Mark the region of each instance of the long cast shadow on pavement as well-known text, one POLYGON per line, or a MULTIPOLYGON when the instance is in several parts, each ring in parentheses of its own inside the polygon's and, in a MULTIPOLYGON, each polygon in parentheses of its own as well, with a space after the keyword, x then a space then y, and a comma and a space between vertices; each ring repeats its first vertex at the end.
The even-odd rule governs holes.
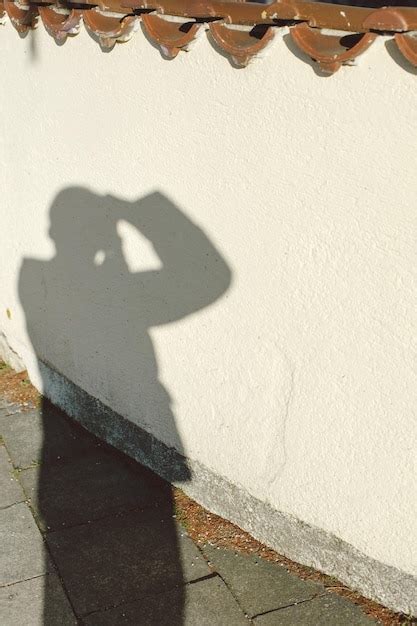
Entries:
MULTIPOLYGON (((54 368, 94 395, 94 391, 110 406, 128 413, 132 419, 181 452, 182 446, 171 407, 172 399, 159 379, 157 360, 149 331, 151 327, 171 323, 210 305, 227 290, 232 276, 225 260, 199 227, 192 223, 165 195, 154 193, 136 202, 127 202, 111 196, 99 196, 84 188, 68 188, 57 195, 50 209, 50 235, 56 245, 56 255, 50 260, 25 259, 21 269, 19 290, 33 347, 40 361, 52 364, 54 368), (127 222, 151 242, 160 262, 159 269, 134 272, 127 266, 117 226, 121 219, 127 222), (122 378, 117 373, 119 367, 125 373, 122 378)), ((138 623, 179 625, 183 623, 184 584, 208 576, 209 569, 195 547, 175 522, 171 488, 153 474, 114 452, 65 418, 56 407, 44 400, 41 412, 43 431, 43 450, 40 464, 22 472, 22 481, 32 500, 39 524, 46 535, 47 544, 75 613, 87 624, 138 623)), ((44 604, 44 625, 73 622, 64 614, 53 587, 47 585, 44 604)), ((189 480, 190 472, 184 464, 175 480, 189 480)))

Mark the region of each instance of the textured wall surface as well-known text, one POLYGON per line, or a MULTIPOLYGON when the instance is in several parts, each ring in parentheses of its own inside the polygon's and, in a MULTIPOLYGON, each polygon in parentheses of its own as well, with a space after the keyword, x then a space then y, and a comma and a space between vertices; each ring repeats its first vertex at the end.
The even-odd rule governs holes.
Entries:
POLYGON ((281 38, 265 58, 237 71, 204 40, 169 63, 139 35, 105 55, 86 32, 58 47, 42 28, 21 40, 9 24, 1 30, 1 158, 0 331, 26 365, 35 384, 43 386, 35 354, 94 397, 217 475, 276 509, 342 539, 367 556, 407 574, 416 574, 416 445, 417 205, 416 78, 374 45, 354 68, 344 68, 329 79, 316 75, 310 64, 294 57, 281 38))

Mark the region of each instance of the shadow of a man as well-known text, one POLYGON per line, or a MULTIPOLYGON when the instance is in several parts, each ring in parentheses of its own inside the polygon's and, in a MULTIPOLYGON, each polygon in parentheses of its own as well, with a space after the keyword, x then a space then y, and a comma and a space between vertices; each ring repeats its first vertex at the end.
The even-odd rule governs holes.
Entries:
MULTIPOLYGON (((19 289, 31 341, 40 364, 45 363, 89 393, 131 420, 169 446, 181 452, 182 446, 176 427, 169 394, 159 379, 157 361, 149 331, 152 327, 173 322, 209 306, 227 290, 231 280, 231 273, 223 257, 198 226, 192 223, 165 195, 154 193, 136 202, 127 202, 111 196, 99 196, 84 188, 72 187, 57 194, 50 211, 50 235, 56 245, 56 255, 50 260, 25 259, 21 269, 19 289), (116 227, 121 220, 132 225, 151 243, 160 262, 158 269, 130 272, 116 227)), ((42 462, 37 470, 37 485, 33 486, 34 506, 65 588, 77 616, 97 615, 116 607, 169 590, 169 621, 160 601, 134 617, 132 623, 156 623, 182 624, 184 584, 190 578, 184 571, 184 555, 189 551, 174 522, 171 489, 161 481, 113 452, 66 420, 58 409, 45 400, 41 409, 44 433, 42 462)), ((45 624, 57 624, 58 618, 53 583, 45 597, 45 624)), ((185 463, 173 480, 188 480, 190 475, 185 463)))

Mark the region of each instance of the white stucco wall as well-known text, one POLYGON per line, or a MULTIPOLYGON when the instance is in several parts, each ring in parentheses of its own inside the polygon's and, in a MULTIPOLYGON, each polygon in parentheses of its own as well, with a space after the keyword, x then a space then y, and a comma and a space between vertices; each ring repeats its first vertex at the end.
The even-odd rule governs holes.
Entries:
MULTIPOLYGON (((171 398, 176 430, 171 432, 157 419, 158 401, 154 402, 155 419, 143 424, 165 442, 182 448, 186 455, 277 509, 337 536, 371 558, 416 576, 416 448, 417 204, 416 77, 398 66, 380 44, 370 48, 356 68, 345 68, 326 80, 290 52, 281 38, 267 56, 243 70, 236 70, 203 39, 192 51, 169 63, 138 33, 133 40, 105 55, 85 31, 59 48, 42 28, 22 41, 8 23, 1 31, 1 164, 0 331, 26 364, 36 385, 41 386, 19 291, 19 277, 24 259, 52 260, 56 249, 48 233, 50 208, 59 192, 76 187, 133 203, 155 191, 170 199, 211 241, 230 272, 230 286, 214 302, 174 322, 151 327, 150 336, 157 359, 159 379, 171 398)), ((111 302, 113 321, 101 339, 81 330, 73 345, 58 349, 46 327, 59 328, 60 299, 65 297, 59 292, 46 295, 43 356, 67 377, 132 421, 140 422, 140 378, 121 348, 125 330, 118 325, 118 303, 111 302), (96 361, 87 355, 101 350, 114 358, 96 361)), ((161 266, 157 254, 129 222, 120 220, 117 227, 131 272, 161 266)), ((103 294, 95 295, 98 329, 110 320, 103 294)), ((72 280, 71 293, 81 304, 96 293, 87 293, 72 280)), ((129 351, 136 338, 129 336, 129 351)))

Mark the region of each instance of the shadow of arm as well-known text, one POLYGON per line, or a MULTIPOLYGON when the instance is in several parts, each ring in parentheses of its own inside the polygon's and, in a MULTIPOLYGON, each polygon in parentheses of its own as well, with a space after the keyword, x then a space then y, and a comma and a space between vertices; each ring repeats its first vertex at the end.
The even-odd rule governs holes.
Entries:
POLYGON ((225 260, 201 229, 183 214, 176 205, 160 193, 153 193, 134 205, 128 215, 123 217, 137 228, 153 245, 162 265, 160 270, 138 273, 135 277, 135 282, 139 281, 143 299, 142 307, 149 326, 164 324, 174 321, 208 306, 219 298, 229 288, 231 281, 231 272, 225 260))

